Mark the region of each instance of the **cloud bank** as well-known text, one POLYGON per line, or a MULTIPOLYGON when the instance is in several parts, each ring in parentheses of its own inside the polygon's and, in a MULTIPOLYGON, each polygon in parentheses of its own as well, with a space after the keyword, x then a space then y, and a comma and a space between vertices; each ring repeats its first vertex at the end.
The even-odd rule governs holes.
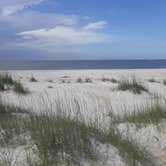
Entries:
POLYGON ((44 0, 1 0, 0 3, 1 14, 4 15, 10 15, 15 13, 19 11, 25 9, 23 8, 27 8, 31 6, 36 5, 42 2, 44 0))
POLYGON ((60 52, 71 53, 86 52, 82 48, 86 46, 94 45, 100 43, 110 42, 111 38, 110 35, 104 32, 104 29, 107 24, 106 20, 92 21, 90 16, 81 16, 73 14, 74 13, 68 14, 52 12, 42 12, 38 10, 31 10, 31 7, 35 5, 42 4, 43 0, 0 0, 0 35, 1 36, 0 43, 1 44, 0 49, 1 50, 7 49, 9 51, 10 49, 33 50, 33 49, 41 51, 42 50, 46 51, 46 54, 50 52, 59 54, 60 52))

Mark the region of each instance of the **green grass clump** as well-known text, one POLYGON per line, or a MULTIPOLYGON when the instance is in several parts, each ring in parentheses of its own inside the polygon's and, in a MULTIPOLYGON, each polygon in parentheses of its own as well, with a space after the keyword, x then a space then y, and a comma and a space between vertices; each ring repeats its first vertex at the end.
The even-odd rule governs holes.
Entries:
POLYGON ((66 81, 64 80, 62 80, 61 83, 66 83, 66 81))
POLYGON ((140 165, 137 163, 141 163, 142 165, 151 166, 155 166, 151 160, 151 155, 143 148, 139 145, 137 144, 132 140, 128 138, 129 139, 125 139, 123 138, 121 133, 116 129, 111 127, 108 136, 109 143, 110 143, 116 147, 119 151, 122 156, 127 162, 129 166, 136 166, 140 165))
POLYGON ((16 107, 3 104, 0 100, 0 134, 1 132, 0 141, 0 146, 2 147, 9 146, 9 145, 13 147, 17 146, 18 144, 20 145, 24 144, 24 142, 22 138, 20 136, 23 132, 24 134, 23 119, 24 118, 19 118, 23 115, 26 114, 26 111, 23 109, 16 107), (18 116, 19 115, 21 116, 18 116))
POLYGON ((137 80, 133 79, 132 81, 127 80, 123 80, 120 82, 119 83, 117 90, 118 88, 118 90, 127 91, 127 90, 131 91, 135 94, 140 94, 143 92, 141 91, 148 92, 148 89, 143 85, 139 82, 137 80))
POLYGON ((27 92, 27 91, 20 82, 15 81, 13 87, 13 91, 18 94, 26 94, 27 92))
POLYGON ((166 85, 166 80, 163 80, 163 84, 166 85))
POLYGON ((83 157, 90 159, 95 159, 95 157, 91 143, 90 139, 90 135, 88 127, 85 125, 77 121, 62 117, 57 117, 45 115, 32 115, 27 125, 29 129, 32 138, 35 142, 39 151, 40 157, 40 158, 45 165, 51 166, 53 162, 58 164, 61 160, 71 160, 69 161, 75 164, 79 164, 80 159, 83 157))
POLYGON ((30 79, 30 82, 37 82, 37 79, 36 78, 32 76, 30 79))
POLYGON ((114 78, 110 78, 112 79, 103 77, 102 80, 103 82, 107 82, 118 83, 118 81, 114 78))
POLYGON ((0 82, 0 91, 4 91, 5 90, 5 86, 3 82, 0 82))
POLYGON ((135 111, 135 112, 131 114, 127 114, 122 117, 117 118, 116 122, 120 123, 127 122, 138 124, 155 124, 157 125, 162 119, 166 119, 166 106, 164 107, 163 107, 158 104, 153 105, 155 106, 150 106, 144 109, 145 110, 135 111))
POLYGON ((9 85, 12 86, 14 82, 11 76, 7 73, 1 73, 0 76, 0 91, 4 91, 5 89, 5 85, 9 85))
POLYGON ((78 78, 76 82, 79 83, 83 83, 83 82, 82 78, 78 78))
POLYGON ((108 78, 103 77, 101 80, 104 82, 109 82, 111 80, 108 78))
POLYGON ((114 83, 118 83, 118 81, 116 79, 112 78, 111 80, 110 78, 110 82, 114 83))
POLYGON ((157 82, 154 78, 152 78, 147 81, 153 83, 157 82))
POLYGON ((13 85, 14 81, 11 76, 10 74, 6 73, 1 73, 0 76, 0 82, 7 85, 13 85))
POLYGON ((85 82, 88 83, 92 83, 92 79, 87 77, 86 79, 85 77, 85 82))
MULTIPOLYGON (((116 127, 116 125, 112 125, 108 131, 101 130, 93 124, 85 125, 85 123, 81 122, 76 118, 75 119, 71 118, 63 113, 63 110, 56 110, 59 114, 54 116, 53 112, 45 111, 39 114, 31 113, 22 109, 13 106, 5 105, 0 102, 0 133, 2 133, 0 139, 0 147, 8 147, 12 146, 13 147, 27 144, 26 139, 23 139, 22 135, 28 134, 29 141, 36 146, 35 155, 37 155, 38 161, 36 165, 43 166, 53 166, 58 165, 69 166, 80 165, 80 161, 83 159, 88 160, 96 160, 97 162, 98 157, 91 139, 96 140, 104 144, 110 144, 114 146, 118 149, 120 154, 124 159, 128 160, 128 166, 136 166, 138 162, 143 165, 150 166, 154 166, 153 162, 150 159, 149 153, 143 148, 130 139, 123 137, 116 127)), ((60 109, 59 107, 54 109, 60 109)), ((33 161, 30 163, 34 163, 33 161)))

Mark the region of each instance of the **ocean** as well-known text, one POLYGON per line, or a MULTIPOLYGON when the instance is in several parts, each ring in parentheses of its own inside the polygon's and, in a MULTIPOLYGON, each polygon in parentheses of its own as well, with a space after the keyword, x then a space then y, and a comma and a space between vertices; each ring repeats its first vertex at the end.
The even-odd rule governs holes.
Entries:
POLYGON ((44 60, 36 61, 38 60, 32 61, 27 60, 21 61, 23 60, 12 61, 8 61, 0 60, 0 70, 64 70, 85 69, 83 70, 90 69, 151 69, 162 68, 166 68, 166 60, 76 60, 64 61, 48 60, 44 60))

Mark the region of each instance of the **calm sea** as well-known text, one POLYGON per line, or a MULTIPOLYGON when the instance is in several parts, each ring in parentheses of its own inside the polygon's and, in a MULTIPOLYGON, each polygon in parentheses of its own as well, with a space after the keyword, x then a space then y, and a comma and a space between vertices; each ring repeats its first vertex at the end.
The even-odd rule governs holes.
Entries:
POLYGON ((93 60, 73 61, 50 61, 52 60, 44 61, 46 60, 40 61, 6 61, 2 60, 4 61, 0 61, 0 70, 61 70, 86 69, 140 69, 162 68, 166 68, 166 60, 93 60))

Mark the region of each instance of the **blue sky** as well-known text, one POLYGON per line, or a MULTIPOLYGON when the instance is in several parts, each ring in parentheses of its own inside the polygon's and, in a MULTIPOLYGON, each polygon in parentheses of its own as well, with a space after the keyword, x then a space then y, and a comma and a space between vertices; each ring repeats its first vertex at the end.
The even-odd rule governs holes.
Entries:
POLYGON ((0 0, 0 59, 166 59, 166 54, 166 0, 83 0, 0 0))

